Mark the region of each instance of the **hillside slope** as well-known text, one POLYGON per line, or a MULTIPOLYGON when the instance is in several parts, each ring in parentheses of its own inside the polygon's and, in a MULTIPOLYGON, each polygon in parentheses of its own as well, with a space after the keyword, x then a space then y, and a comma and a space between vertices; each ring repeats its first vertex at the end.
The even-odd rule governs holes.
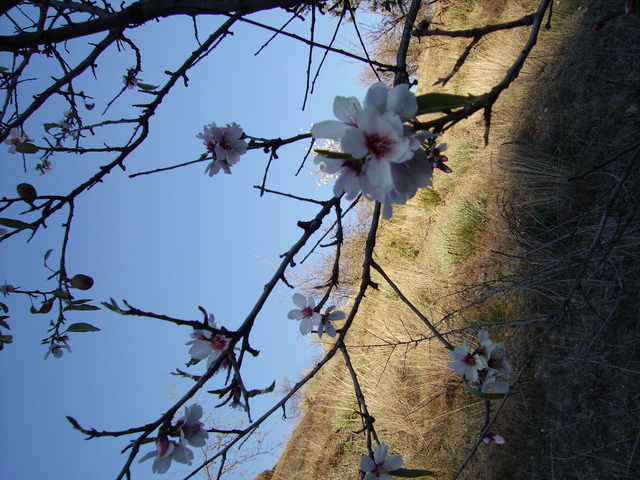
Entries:
MULTIPOLYGON (((509 347, 508 361, 519 374, 514 394, 508 398, 492 428, 508 439, 505 445, 483 445, 473 452, 487 412, 485 401, 470 395, 447 364, 449 355, 380 275, 373 278, 380 288, 369 291, 346 341, 381 442, 390 446, 390 453, 403 455, 405 467, 432 470, 435 478, 504 479, 573 479, 640 478, 639 300, 640 272, 640 224, 638 220, 640 145, 640 14, 613 16, 622 9, 622 1, 564 1, 555 6, 551 29, 541 34, 539 43, 520 76, 494 107, 489 147, 483 148, 483 117, 473 118, 445 134, 452 175, 435 172, 433 188, 422 191, 380 229, 376 260, 404 295, 456 345, 475 342, 478 329, 484 328, 509 347), (610 17, 601 30, 591 30, 596 21, 610 17)), ((260 479, 339 480, 356 477, 360 458, 367 450, 355 393, 342 357, 335 357, 305 389, 298 425, 273 470, 261 473, 260 479)), ((456 76, 444 88, 431 85, 450 71, 466 42, 424 39, 418 90, 480 94, 497 82, 518 52, 529 31, 499 32, 483 39, 456 76)), ((456 29, 519 18, 536 7, 531 1, 444 1, 434 20, 456 29)), ((492 416, 500 402, 492 401, 489 407, 492 416)))

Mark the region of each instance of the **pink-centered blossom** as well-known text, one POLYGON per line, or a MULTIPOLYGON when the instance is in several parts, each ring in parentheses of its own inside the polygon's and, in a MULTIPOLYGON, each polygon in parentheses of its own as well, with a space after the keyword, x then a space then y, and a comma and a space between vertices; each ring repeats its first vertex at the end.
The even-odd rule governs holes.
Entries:
POLYGON ((13 154, 17 153, 16 146, 20 144, 28 141, 27 135, 22 132, 19 127, 15 127, 10 130, 10 134, 9 138, 5 139, 4 142, 5 144, 10 145, 8 152, 13 154))
POLYGON ((389 473, 402 467, 403 462, 402 457, 398 455, 394 455, 387 457, 388 449, 388 445, 381 444, 376 447, 372 458, 367 455, 363 455, 361 459, 360 466, 361 477, 367 480, 395 480, 389 473))
MULTIPOLYGON (((191 334, 192 340, 185 344, 192 345, 188 352, 193 359, 202 360, 207 358, 207 369, 219 357, 226 351, 230 339, 219 334, 214 335, 211 331, 203 329, 195 329, 191 334)), ((213 314, 211 314, 207 321, 208 325, 214 329, 216 328, 213 314)))
POLYGON ((334 104, 334 114, 340 120, 328 120, 314 124, 311 129, 312 137, 339 141, 341 152, 327 153, 319 150, 315 160, 320 166, 320 170, 328 174, 340 174, 334 186, 334 196, 345 194, 347 200, 351 200, 361 193, 367 198, 384 204, 383 216, 386 220, 392 216, 392 203, 404 203, 416 193, 417 189, 430 184, 432 165, 422 147, 426 139, 437 136, 427 131, 415 133, 410 125, 404 123, 413 118, 418 110, 417 99, 406 84, 390 88, 381 81, 369 87, 362 107, 355 97, 336 97, 334 104), (409 178, 414 174, 418 175, 416 180, 409 178), (411 168, 403 165, 412 162, 411 168))
POLYGON ((205 172, 212 176, 222 170, 227 174, 231 174, 230 167, 236 164, 240 160, 240 156, 247 152, 248 145, 243 138, 243 129, 235 123, 228 124, 224 127, 219 127, 213 122, 209 125, 205 125, 202 133, 197 134, 197 138, 201 138, 207 148, 208 152, 212 154, 213 159, 208 165, 205 172))
POLYGON ((194 456, 193 452, 185 446, 178 442, 168 439, 164 436, 157 439, 156 444, 156 449, 148 453, 140 459, 138 463, 143 462, 151 458, 155 458, 152 467, 152 472, 162 474, 167 472, 171 465, 172 461, 191 466, 194 456))
POLYGON ((464 375, 469 382, 476 382, 478 379, 478 371, 486 368, 487 364, 486 360, 480 355, 476 353, 471 353, 469 349, 468 343, 465 339, 462 347, 456 347, 450 354, 451 360, 454 361, 448 364, 454 371, 457 374, 464 375))
POLYGON ((201 447, 205 446, 208 436, 208 432, 203 428, 204 424, 200 420, 203 414, 203 409, 201 405, 197 404, 193 404, 186 408, 184 416, 178 419, 175 426, 179 429, 180 443, 191 445, 195 447, 201 447))
POLYGON ((295 292, 292 298, 294 303, 299 308, 290 310, 287 316, 290 319, 300 321, 300 331, 302 335, 306 335, 311 332, 314 326, 318 326, 322 318, 320 314, 314 311, 315 305, 315 301, 313 297, 306 298, 301 294, 295 292))

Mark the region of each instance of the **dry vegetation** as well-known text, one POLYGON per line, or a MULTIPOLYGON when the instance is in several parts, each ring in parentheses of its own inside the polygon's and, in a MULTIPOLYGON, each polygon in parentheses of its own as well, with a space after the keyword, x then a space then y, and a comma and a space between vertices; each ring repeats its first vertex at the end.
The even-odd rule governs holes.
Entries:
MULTIPOLYGON (((489 147, 482 147, 483 118, 473 118, 445 136, 453 175, 435 174, 433 189, 424 190, 383 225, 378 238, 376 260, 410 300, 456 345, 466 338, 473 342, 480 324, 510 347, 509 362, 523 373, 493 428, 507 438, 506 445, 481 446, 459 477, 471 479, 589 479, 640 478, 640 338, 638 298, 640 282, 640 224, 638 220, 640 149, 640 15, 626 15, 610 20, 603 30, 593 32, 591 26, 598 20, 622 9, 622 1, 583 2, 563 0, 554 7, 553 29, 545 32, 521 75, 495 106, 489 147)), ((452 478, 467 458, 485 421, 484 401, 470 395, 447 365, 449 355, 378 274, 379 289, 370 291, 346 340, 381 442, 390 445, 390 453, 403 455, 405 467, 433 470, 436 478, 452 478)), ((342 357, 335 357, 305 389, 298 424, 273 472, 264 472, 259 479, 356 479, 358 461, 366 449, 353 387, 342 357)), ((511 30, 484 39, 461 70, 442 91, 481 94, 500 79, 529 32, 511 30)), ((534 9, 530 0, 452 0, 442 3, 435 20, 450 27, 474 26, 517 18, 534 9)), ((465 44, 422 38, 423 53, 418 74, 420 92, 432 91, 434 81, 447 75, 465 44)))

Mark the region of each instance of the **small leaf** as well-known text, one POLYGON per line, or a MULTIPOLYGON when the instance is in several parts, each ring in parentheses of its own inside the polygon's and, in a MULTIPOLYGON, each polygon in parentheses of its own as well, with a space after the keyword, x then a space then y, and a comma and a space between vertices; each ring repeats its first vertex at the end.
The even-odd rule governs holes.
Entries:
POLYGON ((90 324, 82 322, 78 323, 75 323, 71 325, 67 328, 66 332, 74 332, 78 333, 89 332, 93 332, 100 331, 100 328, 94 326, 90 324))
POLYGON ((470 95, 466 96, 442 93, 427 93, 416 97, 418 101, 418 111, 416 115, 431 113, 444 112, 454 109, 470 105, 480 97, 470 95))
POLYGON ((46 262, 53 251, 53 249, 48 249, 44 256, 44 261, 46 265, 46 262))
POLYGON ((425 470, 413 469, 409 469, 399 468, 388 473, 396 477, 409 478, 417 478, 429 476, 435 476, 434 472, 429 471, 425 470))
POLYGON ((315 149, 314 148, 314 152, 325 157, 335 159, 348 159, 352 158, 351 155, 343 152, 338 152, 329 150, 315 149))
POLYGON ((48 134, 51 128, 60 128, 60 125, 57 123, 52 123, 48 122, 43 124, 45 130, 48 134))
POLYGON ((0 67, 0 73, 3 73, 9 70, 7 67, 1 66, 0 67))
POLYGON ((63 311, 75 310, 78 311, 89 311, 100 310, 100 308, 99 307, 87 304, 70 304, 63 309, 63 311))
POLYGON ((51 311, 53 304, 54 298, 51 298, 51 299, 44 301, 40 309, 35 312, 32 310, 34 310, 32 306, 31 310, 32 313, 45 314, 49 313, 51 311))
POLYGON ((2 327, 10 330, 10 328, 8 324, 4 321, 7 318, 11 318, 8 316, 0 316, 0 326, 2 326, 2 327))
POLYGON ((158 88, 158 86, 156 86, 149 84, 143 83, 139 83, 137 84, 138 88, 148 91, 154 90, 158 88))
POLYGON ((26 223, 21 221, 7 218, 0 218, 0 225, 11 228, 20 229, 34 229, 36 225, 26 223))
POLYGON ((0 335, 0 342, 9 344, 12 343, 13 339, 13 336, 11 335, 0 335))
POLYGON ((62 290, 57 289, 51 293, 57 298, 68 300, 72 299, 72 297, 66 292, 62 290))
POLYGON ((20 153, 31 154, 38 152, 38 147, 33 144, 29 143, 17 143, 19 144, 15 145, 16 152, 20 153))
POLYGON ((1 302, 0 303, 0 309, 4 311, 6 314, 9 310, 6 304, 5 304, 1 302))
POLYGON ((95 103, 85 103, 85 108, 88 110, 93 110, 95 106, 95 103))

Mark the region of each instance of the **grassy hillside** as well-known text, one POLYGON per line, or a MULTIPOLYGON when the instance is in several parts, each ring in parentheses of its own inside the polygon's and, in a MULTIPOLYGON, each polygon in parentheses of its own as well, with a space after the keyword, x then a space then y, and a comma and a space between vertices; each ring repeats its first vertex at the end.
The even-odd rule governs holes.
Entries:
MULTIPOLYGON (((473 450, 485 420, 486 402, 469 394, 448 365, 449 354, 380 275, 373 276, 380 288, 369 291, 346 341, 381 442, 403 456, 405 467, 432 470, 437 478, 458 478, 481 479, 579 479, 640 478, 640 335, 638 299, 640 282, 640 224, 638 220, 640 145, 640 14, 613 17, 598 31, 591 30, 594 23, 623 9, 622 1, 581 2, 564 0, 555 6, 551 29, 544 33, 521 75, 494 107, 489 147, 483 147, 483 117, 472 118, 445 135, 452 174, 435 173, 433 187, 422 191, 380 228, 375 259, 402 292, 453 344, 474 343, 478 329, 484 328, 509 347, 508 361, 518 373, 515 394, 507 399, 492 429, 507 438, 506 445, 483 445, 473 450)), ((354 479, 366 445, 353 386, 342 357, 335 357, 305 389, 298 424, 274 470, 262 473, 259 479, 354 479)), ((418 90, 481 94, 498 81, 520 50, 528 30, 498 32, 481 41, 459 73, 443 88, 431 85, 450 71, 466 43, 423 37, 418 90)), ((453 29, 515 19, 534 10, 534 1, 452 0, 442 3, 434 20, 453 29)), ((361 251, 361 240, 356 235, 347 240, 350 252, 361 251)), ((489 405, 493 415, 500 402, 489 405)))

